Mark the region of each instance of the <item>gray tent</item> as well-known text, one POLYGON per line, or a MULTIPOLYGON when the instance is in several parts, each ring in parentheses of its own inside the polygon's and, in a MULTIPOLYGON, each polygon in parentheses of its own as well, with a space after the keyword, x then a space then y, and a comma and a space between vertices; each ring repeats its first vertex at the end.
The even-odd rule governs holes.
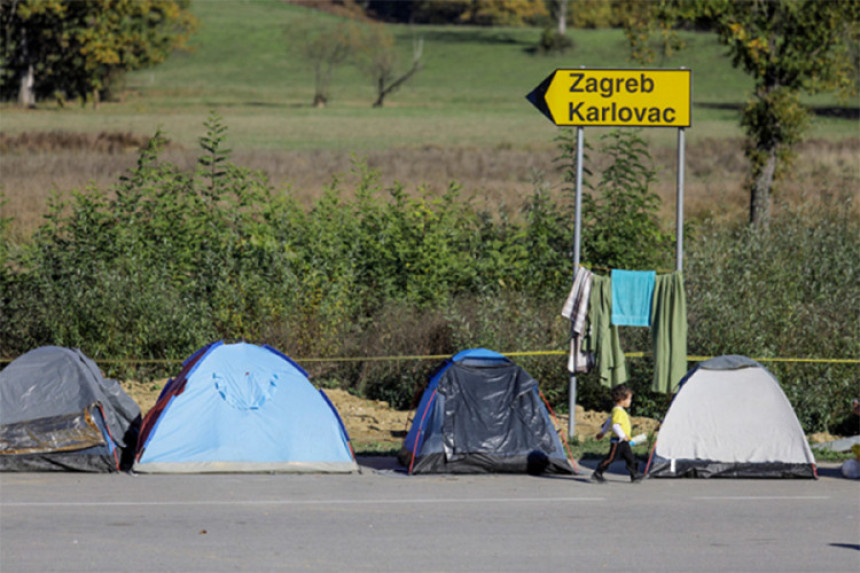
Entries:
POLYGON ((118 471, 133 455, 141 418, 139 406, 126 394, 117 381, 103 378, 96 364, 79 350, 46 345, 18 357, 0 373, 0 471, 29 471, 68 470, 102 472, 118 471))
POLYGON ((716 477, 817 478, 814 457, 794 411, 774 376, 756 361, 742 356, 730 355, 710 359, 690 370, 684 378, 661 426, 646 472, 651 477, 716 477))

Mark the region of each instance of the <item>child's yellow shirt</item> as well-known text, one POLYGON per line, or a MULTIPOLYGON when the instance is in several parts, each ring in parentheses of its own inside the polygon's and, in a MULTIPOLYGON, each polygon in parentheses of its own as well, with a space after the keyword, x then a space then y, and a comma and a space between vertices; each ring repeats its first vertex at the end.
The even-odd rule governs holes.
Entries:
POLYGON ((619 424, 624 432, 627 438, 630 439, 632 431, 631 422, 629 416, 624 408, 620 406, 613 406, 611 419, 612 425, 619 424))

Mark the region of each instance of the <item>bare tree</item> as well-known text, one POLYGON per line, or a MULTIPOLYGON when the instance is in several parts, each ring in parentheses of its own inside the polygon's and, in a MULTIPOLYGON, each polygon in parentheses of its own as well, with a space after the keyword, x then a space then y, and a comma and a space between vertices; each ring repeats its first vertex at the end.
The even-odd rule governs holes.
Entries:
POLYGON ((384 24, 371 24, 368 29, 365 38, 362 51, 363 56, 360 60, 360 66, 376 85, 377 98, 372 107, 382 107, 387 96, 398 89, 425 66, 421 60, 423 53, 423 38, 413 38, 413 58, 410 68, 403 73, 397 74, 396 69, 398 64, 394 36, 384 24))

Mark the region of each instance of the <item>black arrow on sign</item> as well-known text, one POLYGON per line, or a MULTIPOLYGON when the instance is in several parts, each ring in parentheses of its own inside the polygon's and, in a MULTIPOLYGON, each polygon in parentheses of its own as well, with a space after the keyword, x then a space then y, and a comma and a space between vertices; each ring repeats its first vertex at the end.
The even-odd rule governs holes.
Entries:
POLYGON ((525 97, 529 101, 551 121, 555 124, 555 121, 549 109, 545 99, 545 95, 555 75, 555 71, 544 80, 531 92, 525 97))

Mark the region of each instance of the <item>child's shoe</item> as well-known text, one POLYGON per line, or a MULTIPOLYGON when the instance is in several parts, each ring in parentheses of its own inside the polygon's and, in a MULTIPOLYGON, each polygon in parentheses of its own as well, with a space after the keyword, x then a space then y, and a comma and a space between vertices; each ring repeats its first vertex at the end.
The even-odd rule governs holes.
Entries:
POLYGON ((637 472, 637 473, 631 476, 631 483, 641 483, 641 481, 645 478, 645 474, 637 472))
POLYGON ((598 472, 595 471, 590 477, 590 481, 601 484, 606 483, 606 479, 603 477, 602 473, 598 472))

